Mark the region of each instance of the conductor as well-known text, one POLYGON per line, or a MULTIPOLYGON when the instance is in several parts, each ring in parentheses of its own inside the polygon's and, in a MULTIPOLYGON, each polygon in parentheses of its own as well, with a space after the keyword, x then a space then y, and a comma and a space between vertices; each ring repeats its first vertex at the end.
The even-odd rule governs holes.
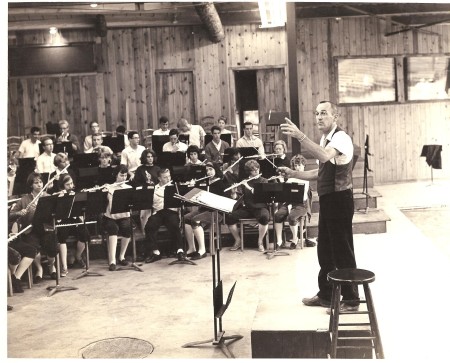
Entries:
MULTIPOLYGON (((285 167, 280 167, 283 174, 288 177, 293 177, 308 180, 317 180, 317 190, 320 204, 317 252, 320 269, 318 276, 319 291, 313 298, 305 298, 301 301, 308 306, 317 306, 330 307, 331 302, 332 288, 327 279, 327 274, 335 269, 356 268, 352 229, 352 221, 354 210, 352 184, 352 172, 353 144, 351 139, 337 124, 339 114, 337 106, 329 101, 321 101, 316 108, 315 116, 318 129, 323 133, 319 145, 311 140, 289 119, 285 118, 286 123, 281 124, 281 131, 285 134, 297 139, 301 143, 303 148, 309 151, 318 161, 319 168, 307 171, 295 171, 285 167)), ((342 290, 343 300, 359 300, 358 290, 356 285, 343 285, 342 290)), ((340 311, 358 311, 360 302, 351 304, 341 302, 340 311)))

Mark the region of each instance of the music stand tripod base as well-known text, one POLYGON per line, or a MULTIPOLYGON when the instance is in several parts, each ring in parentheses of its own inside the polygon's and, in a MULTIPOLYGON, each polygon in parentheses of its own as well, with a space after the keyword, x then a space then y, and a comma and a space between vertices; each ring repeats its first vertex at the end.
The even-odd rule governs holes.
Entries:
POLYGON ((72 280, 76 280, 82 278, 82 277, 95 276, 103 276, 105 275, 96 272, 92 272, 88 270, 85 270, 79 275, 73 278, 72 280))
POLYGON ((61 292, 73 290, 78 290, 78 288, 76 287, 70 287, 57 285, 55 286, 51 286, 47 287, 47 290, 49 290, 49 295, 48 293, 47 297, 51 297, 52 296, 57 292, 61 292))
POLYGON ((213 348, 214 347, 218 346, 227 358, 235 358, 234 354, 229 350, 228 346, 239 340, 243 338, 243 335, 238 335, 224 336, 224 331, 218 333, 218 340, 212 339, 205 340, 203 341, 199 341, 188 343, 182 346, 184 348, 192 348, 196 347, 200 345, 211 343, 213 348), (229 342, 227 343, 227 339, 229 342))
POLYGON ((179 260, 178 259, 173 261, 169 263, 169 265, 182 264, 193 265, 197 265, 196 263, 192 261, 187 259, 188 258, 183 258, 185 259, 179 260))
POLYGON ((277 249, 272 250, 266 251, 263 253, 267 255, 267 259, 271 259, 276 256, 288 256, 291 254, 289 253, 284 251, 280 251, 277 249))
POLYGON ((120 266, 116 268, 116 271, 125 270, 134 270, 142 272, 145 272, 138 266, 142 266, 142 264, 139 264, 139 265, 134 262, 133 262, 128 266, 120 266))

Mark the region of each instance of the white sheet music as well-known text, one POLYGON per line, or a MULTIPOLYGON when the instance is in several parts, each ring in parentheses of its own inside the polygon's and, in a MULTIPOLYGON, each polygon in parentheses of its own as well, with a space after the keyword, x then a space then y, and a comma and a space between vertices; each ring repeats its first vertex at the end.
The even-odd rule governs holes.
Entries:
POLYGON ((184 197, 189 200, 218 210, 223 212, 230 213, 233 211, 233 208, 237 201, 233 199, 225 197, 209 192, 196 188, 187 193, 184 197))

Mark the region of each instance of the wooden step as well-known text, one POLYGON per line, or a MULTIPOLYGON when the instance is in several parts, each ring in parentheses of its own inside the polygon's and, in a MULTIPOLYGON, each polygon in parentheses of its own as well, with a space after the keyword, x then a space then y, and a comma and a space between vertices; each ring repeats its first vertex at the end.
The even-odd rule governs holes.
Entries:
MULTIPOLYGON (((353 219, 353 234, 363 234, 386 233, 386 222, 390 220, 389 216, 381 209, 369 209, 367 213, 363 212, 355 212, 353 219)), ((317 237, 318 233, 318 214, 314 213, 311 218, 311 220, 307 226, 307 234, 309 238, 317 237)))
MULTIPOLYGON (((355 210, 366 209, 366 196, 363 192, 363 188, 354 189, 354 200, 355 210)), ((381 197, 381 194, 374 189, 369 187, 368 192, 367 207, 373 209, 377 208, 377 198, 381 197)), ((313 192, 312 207, 312 213, 319 213, 319 198, 316 191, 313 192)))

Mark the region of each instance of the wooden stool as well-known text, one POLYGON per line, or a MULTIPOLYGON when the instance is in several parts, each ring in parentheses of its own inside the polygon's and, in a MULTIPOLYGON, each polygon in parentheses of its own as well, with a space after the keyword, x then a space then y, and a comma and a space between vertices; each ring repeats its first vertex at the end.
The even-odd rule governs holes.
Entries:
MULTIPOLYGON (((337 353, 337 349, 366 349, 368 346, 342 345, 338 346, 338 341, 359 340, 370 340, 371 344, 370 348, 375 351, 376 358, 383 359, 384 355, 373 302, 369 284, 375 280, 375 275, 372 271, 354 268, 350 268, 331 271, 328 275, 328 281, 333 285, 329 326, 329 331, 331 335, 331 358, 336 358, 337 353), (340 306, 341 288, 343 284, 348 285, 352 284, 363 285, 365 300, 360 300, 359 303, 366 303, 367 307, 367 311, 352 311, 340 313, 340 306), (370 326, 370 336, 351 336, 339 337, 339 326, 370 326), (369 323, 339 323, 339 315, 344 315, 359 314, 368 314, 369 323)), ((344 302, 348 303, 353 301, 345 300, 344 302)))

